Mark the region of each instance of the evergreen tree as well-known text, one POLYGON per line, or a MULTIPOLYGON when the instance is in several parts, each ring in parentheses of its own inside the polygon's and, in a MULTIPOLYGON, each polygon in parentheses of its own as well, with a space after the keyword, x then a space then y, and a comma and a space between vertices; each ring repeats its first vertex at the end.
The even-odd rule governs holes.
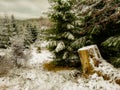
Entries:
POLYGON ((18 29, 16 20, 14 16, 15 15, 11 15, 11 28, 12 36, 18 35, 18 29))
POLYGON ((85 35, 87 38, 85 41, 85 45, 96 44, 98 45, 102 54, 102 56, 110 62, 112 63, 113 62, 115 66, 120 67, 120 29, 119 31, 120 25, 120 0, 83 0, 77 4, 77 10, 78 14, 77 14, 80 19, 81 17, 80 21, 83 23, 80 25, 81 31, 84 37, 85 35), (113 58, 110 57, 117 57, 113 59, 113 58), (110 59, 111 59, 113 61, 108 60, 110 59))
POLYGON ((26 47, 29 47, 29 45, 35 42, 37 38, 38 33, 37 30, 37 29, 34 25, 27 23, 26 27, 25 25, 24 36, 24 43, 26 47))
POLYGON ((53 52, 55 55, 57 60, 58 59, 71 59, 74 55, 78 55, 73 52, 76 51, 81 47, 88 45, 95 44, 97 44, 101 52, 103 57, 108 60, 110 59, 111 61, 108 61, 114 64, 115 66, 120 67, 120 29, 119 31, 120 25, 120 0, 75 0, 75 3, 73 3, 73 0, 51 0, 52 11, 50 12, 50 16, 52 20, 54 23, 54 29, 53 27, 50 31, 49 29, 49 36, 48 38, 50 42, 49 45, 49 50, 53 52))
POLYGON ((2 20, 1 18, 1 22, 0 25, 1 23, 0 27, 1 25, 0 36, 0 47, 2 48, 6 48, 11 45, 9 44, 11 43, 10 40, 12 37, 16 35, 16 33, 17 29, 15 20, 14 16, 10 16, 12 17, 10 19, 6 14, 5 16, 2 20))
POLYGON ((32 25, 28 24, 25 26, 24 34, 23 32, 24 36, 24 44, 27 49, 29 47, 31 43, 33 43, 32 39, 31 26, 32 25))
MULTIPOLYGON (((54 25, 53 26, 50 30, 47 30, 47 31, 48 34, 47 39, 49 42, 48 46, 47 46, 50 51, 54 53, 55 58, 53 59, 58 60, 63 60, 67 61, 68 60, 72 60, 76 59, 79 60, 78 57, 78 56, 75 44, 76 44, 77 41, 78 43, 78 38, 80 38, 79 29, 78 29, 76 24, 77 22, 77 16, 76 18, 74 11, 75 13, 74 8, 76 6, 74 6, 76 2, 75 0, 50 0, 51 8, 51 12, 50 10, 49 16, 54 25)), ((80 47, 79 45, 78 47, 80 47)))
POLYGON ((9 46, 10 42, 10 37, 9 39, 10 35, 9 32, 10 34, 10 21, 8 17, 9 16, 6 16, 2 19, 1 23, 0 27, 1 25, 0 32, 0 48, 7 48, 9 46))
POLYGON ((36 41, 38 34, 37 27, 36 26, 32 26, 31 28, 32 40, 34 43, 36 41))

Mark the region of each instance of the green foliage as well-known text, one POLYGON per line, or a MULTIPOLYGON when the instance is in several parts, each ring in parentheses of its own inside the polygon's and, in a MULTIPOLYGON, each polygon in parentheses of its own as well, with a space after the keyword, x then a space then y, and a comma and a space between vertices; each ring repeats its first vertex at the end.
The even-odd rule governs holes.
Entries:
POLYGON ((106 40, 103 42, 102 41, 102 46, 109 48, 110 46, 110 49, 114 50, 115 51, 120 51, 120 36, 113 36, 112 38, 112 36, 106 40), (113 46, 113 49, 112 48, 113 46))
MULTIPOLYGON (((79 29, 77 29, 77 17, 75 15, 75 11, 74 7, 75 7, 76 0, 50 0, 51 7, 51 11, 49 12, 49 16, 51 20, 54 24, 52 28, 48 30, 47 31, 47 35, 48 35, 46 39, 47 39, 49 43, 48 42, 48 46, 47 46, 50 51, 54 53, 55 57, 55 60, 59 61, 60 60, 61 62, 65 60, 77 59, 76 58, 79 60, 78 58, 77 51, 78 48, 75 47, 80 47, 82 46, 77 46, 75 45, 79 43, 79 40, 78 39, 80 38, 79 29)), ((84 38, 81 38, 81 44, 82 42, 84 38)))
POLYGON ((24 40, 26 41, 24 41, 25 47, 29 47, 29 45, 35 42, 37 38, 37 28, 36 27, 31 25, 32 24, 27 24, 25 27, 26 31, 24 32, 25 36, 24 40))
POLYGON ((0 48, 9 48, 7 47, 11 46, 12 40, 10 40, 14 38, 14 36, 17 37, 21 37, 21 41, 23 38, 24 44, 25 47, 29 47, 30 45, 31 44, 35 42, 38 36, 38 28, 33 24, 29 24, 29 22, 23 22, 15 19, 13 15, 11 17, 5 16, 4 18, 0 18, 0 48))
POLYGON ((40 53, 41 53, 41 47, 37 47, 37 52, 40 53))
POLYGON ((6 47, 10 46, 10 38, 12 38, 15 34, 16 36, 16 24, 14 18, 14 17, 13 15, 10 19, 8 16, 5 16, 5 17, 1 19, 0 26, 0 48, 8 48, 6 47))
POLYGON ((34 39, 32 39, 34 43, 36 41, 38 34, 36 26, 35 26, 31 28, 32 38, 34 39))
MULTIPOLYGON (((120 0, 114 0, 116 1, 111 0, 107 1, 108 0, 81 0, 83 1, 75 0, 50 0, 51 2, 51 11, 49 15, 49 16, 54 23, 54 25, 52 29, 47 32, 49 35, 50 36, 46 39, 50 41, 48 46, 50 51, 52 51, 55 55, 56 56, 55 58, 59 60, 66 60, 70 59, 77 58, 77 52, 74 52, 78 49, 84 46, 93 44, 97 44, 100 50, 103 57, 109 61, 111 57, 114 57, 119 58, 120 56, 120 32, 119 27, 120 29, 120 0)), ((115 61, 119 61, 120 60, 115 59, 115 61)), ((114 66, 118 66, 120 65, 116 65, 114 66)))
POLYGON ((111 58, 107 61, 109 62, 115 66, 115 67, 119 68, 120 66, 120 57, 109 57, 111 58))
POLYGON ((114 66, 119 66, 119 59, 112 60, 111 59, 111 57, 113 57, 120 58, 120 25, 120 0, 92 0, 86 1, 88 0, 81 0, 83 1, 78 4, 79 7, 78 8, 80 9, 77 9, 79 13, 78 12, 78 17, 81 18, 82 16, 81 22, 83 23, 80 26, 82 32, 83 34, 84 32, 83 37, 86 36, 87 38, 86 42, 85 40, 85 45, 96 44, 98 45, 103 57, 109 61, 110 60, 112 64, 116 65, 114 66), (117 65, 115 64, 117 61, 117 65), (82 8, 79 8, 80 6, 82 8))

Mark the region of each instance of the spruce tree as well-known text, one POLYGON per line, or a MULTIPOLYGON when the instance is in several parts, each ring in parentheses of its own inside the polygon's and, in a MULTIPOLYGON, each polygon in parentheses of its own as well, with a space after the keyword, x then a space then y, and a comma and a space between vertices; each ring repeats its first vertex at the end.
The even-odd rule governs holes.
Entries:
POLYGON ((15 15, 11 15, 11 28, 12 36, 18 35, 18 27, 17 22, 14 16, 15 15))
POLYGON ((38 33, 37 30, 36 26, 33 25, 29 23, 28 23, 22 28, 25 28, 23 35, 24 37, 24 43, 25 47, 29 47, 30 45, 31 44, 35 42, 37 38, 38 33))
POLYGON ((0 48, 7 48, 9 46, 10 42, 10 21, 8 17, 9 16, 5 16, 1 21, 1 25, 0 26, 1 26, 0 31, 0 48))
POLYGON ((79 45, 77 49, 76 46, 75 44, 79 42, 78 38, 80 38, 79 29, 77 27, 77 17, 76 17, 74 12, 76 11, 74 9, 76 1, 74 0, 50 0, 51 7, 51 11, 49 13, 50 20, 53 22, 53 25, 51 29, 47 30, 48 36, 47 34, 47 39, 49 42, 47 48, 48 46, 48 48, 54 55, 54 57, 55 55, 54 60, 60 61, 59 60, 65 61, 72 60, 79 60, 78 57, 77 50, 80 46, 79 45))
POLYGON ((27 49, 29 47, 31 43, 33 43, 32 39, 31 26, 32 25, 28 24, 25 26, 24 34, 23 32, 24 36, 24 44, 27 49))
POLYGON ((3 48, 8 48, 6 47, 10 46, 11 42, 10 41, 11 38, 17 34, 17 26, 16 21, 13 15, 12 15, 10 19, 6 14, 5 17, 1 19, 0 28, 1 26, 0 35, 0 47, 3 48))
POLYGON ((109 62, 114 63, 115 66, 120 67, 120 29, 120 0, 83 0, 77 4, 77 14, 80 19, 81 17, 80 21, 83 23, 80 25, 81 31, 84 37, 85 35, 87 38, 85 42, 85 45, 96 44, 98 45, 102 54, 103 58, 104 58, 109 61, 109 62), (114 57, 116 58, 113 58, 114 57))
POLYGON ((32 41, 35 42, 37 38, 38 34, 37 27, 33 25, 32 24, 31 31, 32 37, 32 41))

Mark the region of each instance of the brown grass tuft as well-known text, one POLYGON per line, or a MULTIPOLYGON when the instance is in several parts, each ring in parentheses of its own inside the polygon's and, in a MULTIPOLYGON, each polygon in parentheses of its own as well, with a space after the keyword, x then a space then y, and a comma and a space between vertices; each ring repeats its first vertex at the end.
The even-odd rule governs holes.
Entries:
POLYGON ((110 80, 110 79, 109 75, 105 74, 103 76, 104 80, 110 80))
POLYGON ((120 85, 120 79, 116 79, 115 82, 120 85))
POLYGON ((0 59, 0 77, 1 77, 8 74, 8 73, 14 66, 13 62, 9 57, 5 56, 1 56, 0 59))
POLYGON ((44 69, 50 71, 55 71, 53 72, 64 70, 71 70, 76 69, 74 67, 62 66, 57 66, 51 61, 52 62, 44 63, 43 65, 44 69))

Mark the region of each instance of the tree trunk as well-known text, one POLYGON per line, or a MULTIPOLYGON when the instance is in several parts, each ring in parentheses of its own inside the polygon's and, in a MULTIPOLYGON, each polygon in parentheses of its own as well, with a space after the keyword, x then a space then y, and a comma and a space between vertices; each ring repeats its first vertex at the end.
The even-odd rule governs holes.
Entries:
POLYGON ((91 46, 87 46, 79 49, 78 52, 81 62, 83 71, 83 73, 88 75, 94 72, 94 68, 98 66, 100 61, 101 59, 102 61, 102 58, 98 48, 97 45, 89 45, 91 46))

